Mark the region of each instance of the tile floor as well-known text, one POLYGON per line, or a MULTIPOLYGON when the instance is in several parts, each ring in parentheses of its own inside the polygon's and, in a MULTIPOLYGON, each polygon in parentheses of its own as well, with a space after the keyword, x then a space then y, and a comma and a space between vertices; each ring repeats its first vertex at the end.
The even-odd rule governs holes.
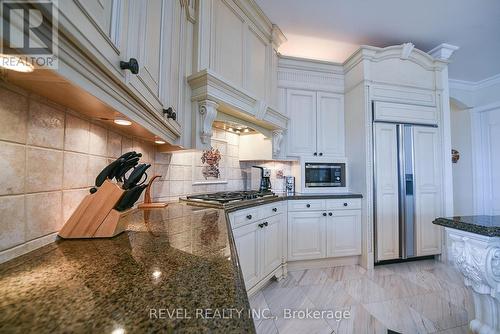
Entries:
MULTIPOLYGON (((468 334, 468 322, 473 319, 474 311, 472 295, 464 285, 460 274, 452 267, 433 260, 419 261, 378 266, 374 270, 368 271, 358 266, 352 266, 294 271, 290 271, 287 278, 278 282, 274 281, 250 298, 251 308, 262 311, 265 317, 254 317, 255 326, 258 334, 271 333, 329 333, 350 334, 387 333, 388 329, 402 333, 431 333, 468 334), (306 310, 317 311, 318 317, 314 319, 314 314, 305 320, 290 317, 292 311, 306 310), (325 311, 322 318, 320 311, 325 311)), ((304 317, 304 314, 296 313, 296 317, 304 317)))

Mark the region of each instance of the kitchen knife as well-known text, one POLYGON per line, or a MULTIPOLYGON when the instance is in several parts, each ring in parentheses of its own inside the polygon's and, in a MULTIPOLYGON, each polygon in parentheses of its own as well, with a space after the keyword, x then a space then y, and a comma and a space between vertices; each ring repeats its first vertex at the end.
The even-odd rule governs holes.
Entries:
POLYGON ((122 188, 126 190, 132 188, 138 184, 142 178, 145 173, 147 178, 146 170, 150 167, 151 167, 151 164, 138 164, 134 169, 129 176, 124 182, 122 188))
POLYGON ((125 161, 117 168, 112 176, 113 177, 117 180, 117 181, 122 182, 125 175, 129 170, 137 165, 139 161, 140 157, 133 157, 125 161))
MULTIPOLYGON (((103 169, 96 178, 95 183, 95 187, 99 187, 103 184, 105 180, 112 177, 114 170, 118 167, 124 162, 124 158, 118 158, 103 169)), ((91 192, 92 194, 92 189, 91 192)))
POLYGON ((139 198, 143 191, 147 186, 147 184, 143 184, 141 185, 137 185, 130 189, 126 191, 118 203, 114 208, 118 211, 124 211, 132 207, 134 204, 139 198))

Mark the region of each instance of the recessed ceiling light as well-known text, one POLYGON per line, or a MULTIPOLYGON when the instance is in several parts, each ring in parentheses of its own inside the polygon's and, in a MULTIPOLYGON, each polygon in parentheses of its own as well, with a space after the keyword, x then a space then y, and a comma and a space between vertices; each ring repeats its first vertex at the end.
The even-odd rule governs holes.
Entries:
POLYGON ((12 55, 8 55, 0 54, 0 67, 19 72, 29 73, 34 71, 34 66, 30 63, 18 56, 12 55))
POLYGON ((154 143, 159 144, 165 144, 166 142, 162 140, 158 140, 160 139, 154 141, 156 142, 154 143))
POLYGON ((243 132, 248 133, 250 131, 249 128, 245 128, 243 131, 243 132))
POLYGON ((115 119, 114 122, 116 124, 124 126, 129 126, 133 123, 131 121, 123 119, 115 119))

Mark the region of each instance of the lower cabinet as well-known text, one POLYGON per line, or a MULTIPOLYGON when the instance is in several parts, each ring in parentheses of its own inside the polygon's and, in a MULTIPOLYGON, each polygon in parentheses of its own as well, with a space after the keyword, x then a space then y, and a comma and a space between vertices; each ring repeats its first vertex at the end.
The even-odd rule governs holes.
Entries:
POLYGON ((290 212, 288 219, 288 260, 301 260, 323 258, 326 254, 326 221, 327 219, 323 212, 315 211, 317 212, 290 212))
POLYGON ((332 216, 328 216, 326 227, 327 250, 326 255, 328 257, 352 256, 361 254, 361 214, 360 210, 339 210, 333 212, 332 216))
POLYGON ((247 290, 250 289, 275 270, 282 264, 283 252, 283 232, 286 216, 283 214, 279 214, 233 229, 233 233, 238 254, 239 260, 247 290))
POLYGON ((361 255, 361 201, 357 199, 352 200, 332 200, 322 206, 321 200, 313 201, 307 201, 307 205, 302 208, 298 205, 300 201, 295 201, 298 203, 289 203, 288 222, 288 260, 292 261, 318 259, 335 257, 354 256, 361 255))

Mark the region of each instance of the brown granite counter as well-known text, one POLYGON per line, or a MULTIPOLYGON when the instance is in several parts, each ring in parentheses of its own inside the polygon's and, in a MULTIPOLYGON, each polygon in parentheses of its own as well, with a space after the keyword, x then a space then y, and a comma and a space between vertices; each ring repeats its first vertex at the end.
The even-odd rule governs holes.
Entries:
POLYGON ((57 333, 61 332, 90 333, 110 333, 114 331, 128 333, 173 332, 254 333, 254 327, 249 315, 249 305, 234 244, 223 209, 196 207, 184 204, 174 203, 165 208, 150 211, 149 224, 144 222, 143 211, 138 211, 128 216, 129 224, 128 231, 112 239, 62 240, 0 265, 0 333, 57 333))

